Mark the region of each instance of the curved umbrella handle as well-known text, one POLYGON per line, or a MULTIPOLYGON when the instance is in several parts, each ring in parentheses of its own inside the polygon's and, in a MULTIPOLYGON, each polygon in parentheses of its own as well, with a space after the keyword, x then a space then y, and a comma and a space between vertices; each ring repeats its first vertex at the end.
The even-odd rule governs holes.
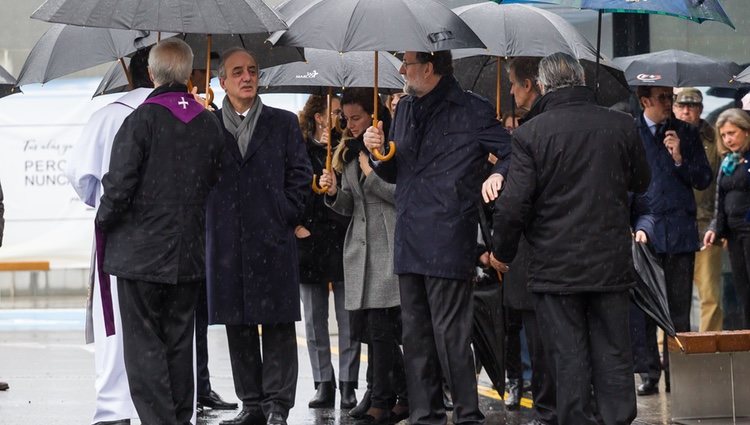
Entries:
POLYGON ((390 141, 388 145, 388 149, 386 154, 384 155, 377 149, 372 150, 372 155, 379 161, 387 161, 391 160, 394 156, 396 152, 396 146, 394 142, 390 141))
POLYGON ((314 174, 312 180, 311 187, 313 191, 314 192, 319 195, 323 195, 327 192, 328 188, 327 186, 322 187, 318 185, 318 176, 314 174))
MULTIPOLYGON (((213 90, 209 87, 207 92, 206 95, 206 105, 208 105, 212 104, 215 96, 213 90)), ((192 92, 194 86, 192 82, 193 81, 188 80, 187 86, 188 92, 192 92)))

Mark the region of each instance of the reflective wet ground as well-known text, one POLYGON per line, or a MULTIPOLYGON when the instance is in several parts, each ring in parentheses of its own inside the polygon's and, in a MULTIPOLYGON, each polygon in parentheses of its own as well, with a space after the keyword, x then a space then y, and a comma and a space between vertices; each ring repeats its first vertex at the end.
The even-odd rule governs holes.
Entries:
MULTIPOLYGON (((10 390, 0 392, 0 425, 90 425, 94 406, 94 369, 93 346, 84 344, 82 309, 56 309, 30 310, 0 310, 0 380, 10 383, 10 390)), ((307 351, 304 345, 304 328, 299 322, 298 333, 300 367, 296 405, 290 413, 289 424, 354 424, 345 412, 338 409, 308 409, 307 402, 314 394, 313 381, 307 351)), ((209 330, 209 365, 214 390, 227 400, 235 400, 224 329, 217 326, 209 330)), ((480 375, 481 406, 487 417, 487 424, 497 425, 501 424, 512 425, 522 424, 530 419, 529 410, 525 408, 515 412, 506 412, 500 399, 489 387, 489 381, 485 375, 480 375)), ((663 393, 663 389, 659 395, 638 398, 638 418, 635 424, 669 424, 669 397, 663 393)), ((237 412, 208 411, 199 417, 199 425, 218 424, 221 420, 233 417, 237 412)), ((358 397, 365 391, 364 374, 366 366, 363 362, 360 374, 361 380, 358 397)))

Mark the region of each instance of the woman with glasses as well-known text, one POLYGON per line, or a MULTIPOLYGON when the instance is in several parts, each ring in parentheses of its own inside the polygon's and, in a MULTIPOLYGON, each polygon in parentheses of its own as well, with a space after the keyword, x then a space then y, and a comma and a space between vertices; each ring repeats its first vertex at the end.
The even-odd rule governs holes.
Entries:
MULTIPOLYGON (((346 309, 359 311, 364 329, 363 340, 372 348, 369 362, 372 369, 372 386, 369 410, 357 420, 357 424, 383 424, 408 418, 408 411, 402 354, 399 346, 400 334, 400 299, 398 281, 393 272, 393 245, 395 225, 394 193, 396 185, 387 183, 375 174, 369 164, 369 154, 362 141, 363 134, 372 122, 374 97, 372 89, 351 88, 344 91, 341 101, 343 113, 347 123, 343 139, 335 152, 333 166, 341 175, 341 186, 337 188, 337 180, 334 173, 324 172, 319 184, 327 188, 326 203, 337 213, 351 217, 344 244, 344 270, 346 289, 346 309)), ((380 103, 379 115, 384 118, 386 128, 390 123, 390 116, 380 103)))
POLYGON ((741 329, 750 329, 750 151, 750 117, 744 110, 733 108, 721 113, 716 123, 717 135, 717 146, 722 146, 726 149, 717 178, 717 190, 718 194, 714 219, 704 237, 704 245, 709 246, 721 238, 727 238, 730 261, 732 266, 734 286, 742 313, 741 329))

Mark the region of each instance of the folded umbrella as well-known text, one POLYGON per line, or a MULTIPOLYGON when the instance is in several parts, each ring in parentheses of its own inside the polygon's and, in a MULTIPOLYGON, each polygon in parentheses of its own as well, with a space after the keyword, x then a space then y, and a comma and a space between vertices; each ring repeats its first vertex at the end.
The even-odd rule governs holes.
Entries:
POLYGON ((666 282, 663 270, 651 249, 646 244, 634 242, 632 246, 633 263, 638 277, 636 286, 630 290, 631 298, 640 309, 655 321, 658 326, 669 336, 673 337, 681 348, 683 347, 677 338, 675 328, 669 312, 668 302, 666 292, 666 282))

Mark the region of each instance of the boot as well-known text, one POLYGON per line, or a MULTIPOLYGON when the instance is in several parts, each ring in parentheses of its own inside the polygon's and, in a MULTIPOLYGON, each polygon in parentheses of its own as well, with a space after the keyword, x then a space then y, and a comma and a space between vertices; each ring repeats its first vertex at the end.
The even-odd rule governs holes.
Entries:
POLYGON ((521 379, 509 379, 507 387, 508 396, 504 401, 506 408, 511 411, 516 410, 520 407, 522 388, 521 379))
POLYGON ((371 405, 371 390, 367 389, 362 398, 357 406, 352 409, 348 413, 350 417, 357 419, 364 417, 371 405))
POLYGON ((355 390, 357 386, 357 382, 351 381, 340 381, 340 392, 341 396, 340 403, 340 408, 348 410, 354 408, 357 404, 357 402, 355 390))
POLYGON ((309 408, 333 408, 335 401, 335 385, 334 381, 329 381, 325 382, 315 382, 316 392, 313 398, 308 403, 309 408))

